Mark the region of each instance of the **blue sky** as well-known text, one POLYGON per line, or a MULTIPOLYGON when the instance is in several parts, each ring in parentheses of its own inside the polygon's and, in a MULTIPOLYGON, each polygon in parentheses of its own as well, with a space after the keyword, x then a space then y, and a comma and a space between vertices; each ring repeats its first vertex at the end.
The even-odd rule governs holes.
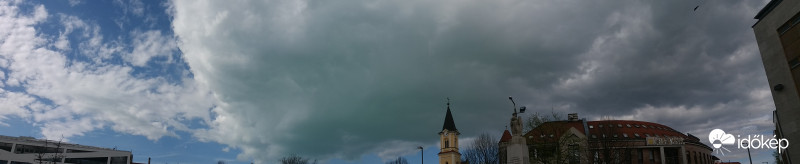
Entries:
MULTIPOLYGON (((135 162, 145 162, 150 156, 154 163, 206 163, 224 160, 230 163, 273 163, 289 153, 319 159, 324 163, 379 163, 401 156, 413 163, 421 159, 417 146, 424 145, 425 163, 437 163, 438 134, 444 117, 446 97, 451 99, 454 118, 465 142, 484 132, 499 136, 507 123, 509 103, 505 97, 512 96, 532 112, 578 113, 589 120, 608 118, 656 122, 705 139, 710 130, 718 128, 737 134, 771 134, 774 105, 752 31, 753 17, 766 1, 707 1, 694 11, 699 1, 661 2, 617 1, 612 2, 503 0, 487 2, 479 0, 409 1, 316 1, 294 0, 260 1, 151 1, 129 0, 99 1, 70 0, 66 1, 0 1, 0 80, 0 135, 60 138, 79 144, 133 150, 135 162)), ((747 153, 738 150, 724 158, 743 162, 747 153)), ((770 151, 754 151, 757 161, 770 161, 770 151)))

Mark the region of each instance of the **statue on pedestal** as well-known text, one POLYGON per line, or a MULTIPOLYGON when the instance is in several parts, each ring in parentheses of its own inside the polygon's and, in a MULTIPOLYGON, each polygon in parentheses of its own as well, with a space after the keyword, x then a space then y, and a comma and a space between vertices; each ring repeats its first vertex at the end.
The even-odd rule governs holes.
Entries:
POLYGON ((509 98, 514 105, 514 111, 510 120, 510 124, 512 132, 511 140, 509 144, 506 149, 507 155, 506 162, 504 163, 511 164, 530 164, 529 153, 528 147, 522 133, 522 118, 518 115, 517 111, 516 106, 511 96, 509 98))
POLYGON ((522 122, 520 117, 518 117, 516 111, 512 115, 512 117, 510 123, 511 128, 512 136, 522 136, 522 122))

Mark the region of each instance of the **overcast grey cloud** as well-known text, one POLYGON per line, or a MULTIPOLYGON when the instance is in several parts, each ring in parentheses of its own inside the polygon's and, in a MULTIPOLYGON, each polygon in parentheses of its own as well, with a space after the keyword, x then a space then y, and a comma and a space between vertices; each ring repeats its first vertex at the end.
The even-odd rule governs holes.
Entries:
POLYGON ((337 158, 351 159, 373 152, 388 158, 415 151, 407 147, 435 144, 443 120, 446 96, 452 98, 454 114, 458 128, 466 138, 485 132, 500 132, 506 125, 511 106, 506 97, 511 96, 534 112, 579 113, 592 120, 607 116, 619 119, 632 119, 662 123, 703 138, 711 128, 739 129, 756 127, 771 129, 770 111, 774 109, 751 28, 753 15, 767 2, 761 1, 707 1, 696 11, 692 10, 700 1, 544 1, 522 0, 481 1, 477 0, 409 1, 313 1, 291 0, 259 1, 194 1, 174 0, 170 7, 174 12, 173 28, 181 50, 198 83, 208 87, 219 102, 212 112, 214 116, 208 129, 198 129, 193 136, 205 141, 223 143, 242 150, 241 159, 254 158, 258 161, 267 161, 289 153, 298 153, 322 159, 337 158))

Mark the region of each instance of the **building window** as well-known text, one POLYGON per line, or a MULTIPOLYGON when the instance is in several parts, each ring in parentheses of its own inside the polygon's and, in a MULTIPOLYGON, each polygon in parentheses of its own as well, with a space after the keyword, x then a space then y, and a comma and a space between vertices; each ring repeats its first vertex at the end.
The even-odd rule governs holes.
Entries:
POLYGON ((790 69, 794 69, 798 67, 799 65, 800 67, 800 60, 799 62, 798 58, 793 58, 795 59, 790 60, 788 63, 790 67, 790 69))
POLYGON ((65 159, 65 163, 71 163, 90 164, 107 164, 108 160, 108 158, 106 157, 91 157, 87 158, 67 158, 65 159))
POLYGON ((593 138, 597 138, 596 135, 592 134, 591 137, 593 138))
POLYGON ((644 155, 643 149, 638 149, 639 154, 637 155, 639 155, 638 159, 638 163, 641 164, 643 163, 644 155))
POLYGON ((627 124, 625 125, 629 128, 633 127, 629 124, 627 124))
POLYGON ((618 135, 616 134, 613 135, 614 138, 618 138, 618 135))
POLYGON ((623 126, 620 124, 616 125, 620 128, 623 126))
POLYGON ((43 153, 57 153, 64 152, 62 148, 57 149, 53 147, 33 146, 31 145, 17 144, 15 149, 14 152, 16 154, 24 154, 43 153))
POLYGON ((779 32, 781 36, 792 29, 792 27, 793 27, 799 23, 800 23, 800 12, 799 14, 794 16, 788 21, 779 27, 777 31, 779 32))
MULTIPOLYGON (((9 152, 13 151, 11 150, 13 145, 12 143, 8 143, 0 142, 0 150, 5 150, 9 152)), ((1 161, 0 163, 2 163, 1 161)))
POLYGON ((579 164, 580 162, 580 156, 579 145, 575 144, 571 144, 568 149, 569 151, 570 156, 569 161, 570 164, 579 164))
POLYGON ((634 136, 638 138, 639 137, 641 136, 637 133, 634 133, 634 136))
POLYGON ((625 133, 623 133, 623 137, 627 138, 629 136, 625 133))
POLYGON ((122 156, 118 157, 111 157, 111 159, 110 163, 113 164, 127 164, 128 157, 126 156, 122 156))
POLYGON ((638 125, 633 125, 637 128, 640 128, 640 126, 638 125))
POLYGON ((650 152, 650 154, 649 159, 650 163, 655 163, 655 149, 651 149, 650 152))
POLYGON ((692 159, 689 151, 686 152, 687 161, 689 162, 693 161, 690 159, 692 159))
POLYGON ((589 125, 589 128, 592 129, 594 127, 591 125, 589 125))
POLYGON ((449 141, 447 140, 445 140, 445 148, 449 148, 449 141))

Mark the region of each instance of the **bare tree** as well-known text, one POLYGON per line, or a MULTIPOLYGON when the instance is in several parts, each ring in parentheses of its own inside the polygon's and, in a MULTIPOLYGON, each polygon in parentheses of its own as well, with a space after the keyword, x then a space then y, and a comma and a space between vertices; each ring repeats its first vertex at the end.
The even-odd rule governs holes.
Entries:
POLYGON ((629 134, 621 133, 622 124, 618 123, 614 124, 614 121, 601 121, 597 128, 599 133, 600 134, 592 134, 597 136, 589 140, 589 142, 593 150, 591 156, 593 160, 599 163, 633 163, 632 155, 637 152, 637 157, 642 155, 637 151, 631 147, 635 146, 635 136, 624 136, 629 134))
POLYGON ((551 112, 550 116, 545 115, 537 112, 533 113, 525 122, 524 130, 524 134, 532 130, 542 124, 547 122, 554 121, 558 121, 563 120, 563 118, 560 113, 552 111, 551 112))
POLYGON ((471 143, 463 150, 463 157, 465 161, 469 161, 470 164, 495 164, 499 162, 498 155, 499 151, 498 150, 498 139, 487 133, 483 133, 471 143))
POLYGON ((309 159, 301 157, 300 156, 296 154, 293 154, 286 157, 281 158, 279 161, 283 164, 316 164, 317 162, 315 159, 313 162, 309 163, 309 159))
POLYGON ((37 160, 39 164, 55 164, 61 162, 63 162, 63 156, 64 158, 63 152, 65 151, 61 148, 62 144, 63 136, 62 138, 57 141, 58 142, 53 143, 49 140, 45 138, 44 141, 44 145, 42 146, 36 146, 32 148, 35 152, 36 162, 37 160), (51 143, 55 147, 50 147, 51 143))
POLYGON ((407 160, 406 159, 402 157, 398 157, 398 158, 392 161, 387 162, 386 164, 408 164, 407 160))

